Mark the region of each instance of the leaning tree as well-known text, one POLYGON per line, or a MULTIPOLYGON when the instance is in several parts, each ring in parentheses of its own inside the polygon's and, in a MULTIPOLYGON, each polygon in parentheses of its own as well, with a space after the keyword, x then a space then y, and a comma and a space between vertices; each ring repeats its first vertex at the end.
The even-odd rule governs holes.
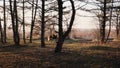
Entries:
POLYGON ((58 21, 58 37, 59 35, 57 43, 55 50, 55 53, 60 53, 62 49, 62 47, 66 37, 67 37, 70 32, 72 28, 73 23, 75 18, 75 14, 76 12, 73 0, 70 0, 71 5, 72 9, 72 13, 71 18, 69 24, 69 25, 66 31, 63 31, 63 1, 61 0, 57 0, 58 2, 58 16, 59 14, 58 18, 59 16, 58 21))

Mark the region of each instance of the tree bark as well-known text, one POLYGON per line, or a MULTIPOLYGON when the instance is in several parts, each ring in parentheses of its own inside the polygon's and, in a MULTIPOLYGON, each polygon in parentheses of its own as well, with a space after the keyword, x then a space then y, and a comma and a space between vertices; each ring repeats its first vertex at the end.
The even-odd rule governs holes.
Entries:
POLYGON ((24 4, 24 0, 23 1, 23 39, 24 43, 26 43, 25 32, 25 18, 24 7, 25 9, 24 4))
POLYGON ((41 21, 42 19, 41 24, 41 47, 45 47, 45 42, 44 38, 45 30, 45 0, 42 0, 42 16, 41 21))
POLYGON ((0 36, 1 40, 0 38, 1 43, 5 44, 4 43, 3 35, 3 31, 1 23, 1 17, 0 20, 0 30, 1 38, 0 36))
POLYGON ((106 0, 104 0, 104 8, 103 13, 104 17, 103 15, 103 21, 100 28, 100 32, 101 42, 102 44, 105 43, 105 34, 106 30, 105 32, 106 24, 106 0))
MULTIPOLYGON (((110 8, 110 15, 109 26, 109 30, 106 38, 105 43, 107 42, 110 35, 111 30, 112 18, 112 14, 113 10, 114 9, 110 8)), ((112 8, 113 6, 113 0, 111 0, 112 2, 112 8)))
POLYGON ((15 37, 16 35, 15 45, 18 46, 20 45, 20 41, 18 29, 19 25, 18 20, 18 16, 17 12, 18 14, 17 9, 17 4, 16 0, 14 0, 14 10, 15 14, 14 12, 15 16, 15 33, 16 31, 15 37))
POLYGON ((59 20, 58 18, 59 25, 58 23, 59 31, 59 36, 57 44, 55 49, 55 53, 60 53, 62 49, 63 44, 65 39, 69 34, 72 28, 73 23, 75 18, 75 13, 76 13, 73 0, 70 0, 70 1, 72 8, 72 14, 71 18, 70 23, 66 32, 64 33, 63 34, 63 29, 62 25, 63 21, 62 22, 63 18, 62 16, 63 14, 63 8, 62 3, 63 5, 62 0, 58 0, 58 7, 59 11, 58 9, 59 13, 59 20))
POLYGON ((13 39, 14 39, 15 46, 19 46, 20 44, 19 43, 20 43, 20 39, 19 39, 19 32, 18 32, 18 16, 17 16, 17 5, 16 5, 16 0, 14 0, 14 5, 13 5, 14 7, 12 7, 12 1, 11 0, 9 0, 9 3, 10 3, 10 14, 11 14, 12 28, 13 29, 13 39), (12 9, 12 8, 14 8, 12 9), (13 10, 14 9, 14 10, 13 10))
POLYGON ((32 7, 32 19, 31 24, 30 37, 30 43, 32 43, 33 30, 34 24, 33 16, 34 12, 34 0, 31 2, 33 2, 32 7))
MULTIPOLYGON (((119 14, 117 14, 116 21, 116 36, 119 41, 120 37, 119 39, 120 36, 120 23, 119 18, 119 14)), ((120 10, 115 11, 118 12, 120 10)))
POLYGON ((35 9, 34 11, 34 0, 33 0, 32 9, 32 18, 31 25, 30 38, 30 43, 32 43, 33 30, 36 17, 37 9, 38 0, 36 0, 36 4, 35 9))
POLYGON ((5 1, 7 0, 3 0, 3 4, 4 8, 3 7, 4 13, 4 43, 7 43, 6 38, 7 40, 6 31, 6 6, 5 1))
POLYGON ((63 40, 65 39, 62 39, 63 33, 62 24, 63 18, 62 14, 63 16, 63 5, 61 4, 63 4, 62 0, 57 0, 58 2, 58 13, 59 17, 58 21, 58 25, 59 31, 58 29, 59 33, 58 34, 59 36, 55 50, 55 53, 57 53, 61 52, 63 43, 64 41, 63 40))

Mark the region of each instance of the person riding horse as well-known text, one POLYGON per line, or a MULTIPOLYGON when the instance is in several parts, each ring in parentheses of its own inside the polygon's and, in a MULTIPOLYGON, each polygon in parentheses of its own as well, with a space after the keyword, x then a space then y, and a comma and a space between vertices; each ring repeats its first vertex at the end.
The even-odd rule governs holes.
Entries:
POLYGON ((50 36, 51 41, 53 39, 57 39, 57 35, 54 34, 50 36))

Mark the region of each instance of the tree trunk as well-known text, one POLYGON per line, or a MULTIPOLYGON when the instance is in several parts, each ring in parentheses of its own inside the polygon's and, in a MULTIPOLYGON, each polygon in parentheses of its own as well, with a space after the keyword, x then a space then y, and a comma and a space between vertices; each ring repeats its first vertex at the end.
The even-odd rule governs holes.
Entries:
POLYGON ((15 46, 19 46, 19 43, 20 43, 20 39, 19 39, 19 32, 18 32, 18 16, 17 16, 17 5, 16 5, 16 0, 14 0, 14 5, 13 5, 14 7, 12 7, 12 1, 11 0, 9 0, 9 3, 10 3, 10 14, 11 14, 12 28, 13 29, 13 39, 14 39, 15 46), (12 9, 12 8, 14 8, 12 9), (13 10, 13 9, 15 9, 13 10))
POLYGON ((38 3, 38 0, 36 0, 36 6, 34 11, 34 0, 33 0, 32 9, 32 19, 31 26, 30 39, 30 43, 32 43, 33 30, 36 17, 37 9, 38 4, 37 6, 38 3))
POLYGON ((56 46, 55 51, 55 53, 60 53, 62 50, 62 48, 64 41, 62 38, 59 38, 59 39, 56 46))
POLYGON ((63 21, 62 22, 63 18, 62 16, 63 14, 63 8, 62 3, 63 5, 62 0, 58 0, 58 4, 59 16, 58 22, 60 23, 58 24, 59 30, 59 36, 55 50, 55 53, 60 53, 62 49, 63 44, 65 39, 69 34, 72 28, 73 23, 75 18, 75 13, 76 13, 74 5, 74 2, 71 0, 70 1, 72 8, 72 14, 71 18, 70 23, 66 32, 64 34, 63 31, 62 25, 63 21))
POLYGON ((62 39, 63 33, 62 25, 63 19, 63 15, 62 17, 63 13, 63 5, 61 4, 63 4, 62 0, 57 0, 58 2, 58 13, 59 17, 58 22, 58 26, 59 30, 57 31, 59 31, 58 36, 59 36, 55 50, 55 53, 57 53, 61 52, 63 43, 65 41, 61 41, 65 39, 62 39))
POLYGON ((7 0, 3 0, 3 4, 4 8, 3 7, 4 13, 4 43, 8 42, 5 40, 7 39, 6 34, 6 6, 5 1, 7 0))
POLYGON ((1 17, 0 19, 0 30, 1 38, 0 36, 1 40, 0 38, 1 43, 3 43, 4 45, 3 33, 1 22, 1 17))
POLYGON ((119 39, 120 34, 120 24, 119 19, 119 15, 117 13, 116 22, 116 34, 118 41, 120 38, 119 39))
POLYGON ((25 18, 24 7, 25 9, 24 4, 24 0, 23 1, 23 39, 24 43, 26 43, 25 32, 25 18))
POLYGON ((45 30, 45 2, 46 1, 42 0, 42 16, 41 21, 42 19, 41 26, 41 47, 45 47, 45 42, 44 38, 45 30))
MULTIPOLYGON (((110 15, 109 26, 109 30, 106 38, 105 43, 107 42, 110 35, 111 29, 112 18, 112 14, 113 10, 114 9, 110 8, 110 15)), ((112 8, 113 6, 113 0, 112 1, 112 8)))
POLYGON ((70 0, 70 1, 72 8, 72 14, 69 26, 66 32, 65 32, 63 37, 67 37, 71 31, 75 17, 76 12, 73 0, 70 0))
POLYGON ((31 25, 30 38, 30 43, 32 43, 32 38, 33 32, 34 22, 33 18, 34 10, 34 0, 33 0, 32 7, 32 18, 31 25))
POLYGON ((18 29, 19 25, 18 20, 17 8, 17 4, 16 0, 14 0, 14 10, 15 14, 14 12, 15 16, 15 33, 16 31, 15 37, 16 35, 15 45, 18 46, 20 45, 20 41, 18 29))
POLYGON ((103 15, 103 21, 100 28, 100 32, 101 42, 102 44, 105 43, 105 34, 106 30, 105 32, 106 24, 106 0, 104 0, 104 8, 103 13, 104 17, 103 15))
POLYGON ((9 0, 10 6, 10 12, 12 24, 13 34, 14 44, 16 39, 15 34, 15 28, 14 17, 14 13, 12 7, 13 9, 12 2, 13 1, 9 0))

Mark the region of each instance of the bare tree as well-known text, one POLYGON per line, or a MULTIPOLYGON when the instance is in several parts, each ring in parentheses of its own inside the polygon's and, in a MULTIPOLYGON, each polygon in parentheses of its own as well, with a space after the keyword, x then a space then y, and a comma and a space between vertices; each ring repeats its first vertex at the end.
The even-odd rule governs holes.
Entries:
POLYGON ((0 38, 1 43, 4 43, 3 35, 3 31, 1 23, 1 17, 0 19, 0 33, 1 37, 0 35, 1 40, 0 38))
POLYGON ((34 0, 32 2, 32 18, 31 25, 30 38, 30 43, 32 43, 32 38, 34 25, 36 17, 37 10, 38 0, 36 0, 36 5, 34 2, 34 0), (35 5, 35 9, 34 10, 34 5, 35 5))
POLYGON ((100 26, 100 33, 101 43, 105 43, 105 34, 106 22, 106 0, 104 0, 104 1, 103 14, 103 18, 101 19, 103 19, 100 26))
POLYGON ((4 42, 6 43, 7 42, 6 39, 7 39, 6 34, 6 5, 5 1, 7 0, 3 0, 3 6, 4 16, 3 14, 4 18, 4 42))
POLYGON ((15 41, 16 46, 19 46, 20 44, 20 39, 18 29, 19 25, 18 20, 18 16, 17 12, 18 14, 17 7, 17 2, 18 1, 14 0, 14 12, 15 18, 14 16, 15 20, 15 28, 16 36, 15 34, 16 38, 16 43, 15 41))
POLYGON ((88 2, 89 4, 91 4, 97 7, 97 8, 94 8, 94 9, 88 9, 89 10, 83 9, 84 10, 94 13, 96 15, 96 17, 98 17, 98 20, 99 20, 99 29, 100 29, 100 41, 101 43, 106 43, 107 41, 106 37, 108 38, 110 34, 110 30, 111 30, 111 21, 110 20, 107 20, 113 17, 112 17, 109 16, 112 16, 112 6, 109 5, 111 4, 112 0, 96 0, 97 2, 90 2, 90 3, 88 2), (110 28, 109 28, 109 31, 108 34, 106 33, 106 26, 107 26, 106 22, 109 21, 109 26, 110 28), (107 10, 110 9, 110 11, 107 10), (109 14, 109 12, 111 13, 109 14), (110 18, 109 18, 110 17, 110 18), (107 36, 106 36, 107 35, 107 36))
POLYGON ((58 36, 59 36, 55 50, 55 53, 57 53, 61 52, 63 44, 65 39, 68 35, 70 32, 71 31, 74 20, 76 11, 75 10, 74 4, 73 0, 70 0, 70 1, 72 8, 72 14, 69 26, 66 32, 63 32, 63 25, 62 27, 63 21, 63 16, 62 18, 63 12, 63 4, 62 6, 63 2, 62 0, 57 0, 58 2, 58 13, 59 17, 58 21, 58 25, 59 31, 58 29, 59 33, 58 36))
POLYGON ((24 0, 23 1, 23 24, 22 22, 23 26, 23 39, 24 43, 26 43, 25 34, 25 14, 24 7, 25 9, 25 4, 24 0))
POLYGON ((30 38, 30 43, 32 43, 32 37, 34 24, 33 16, 34 12, 34 0, 32 2, 32 16, 31 25, 30 38))
POLYGON ((45 0, 42 0, 42 11, 41 24, 41 47, 45 47, 44 37, 45 33, 45 0))
POLYGON ((118 10, 116 7, 116 24, 115 22, 116 26, 115 25, 116 29, 116 34, 118 41, 120 38, 119 39, 120 36, 120 16, 119 18, 120 14, 119 10, 120 10, 119 8, 118 10))
POLYGON ((20 44, 19 32, 18 32, 18 15, 17 15, 17 3, 16 0, 13 1, 13 3, 12 3, 12 0, 9 0, 9 3, 10 3, 10 14, 11 14, 12 28, 13 29, 13 38, 16 46, 19 46, 20 44), (12 5, 13 4, 13 5, 12 5))
POLYGON ((109 7, 110 11, 110 15, 109 24, 109 30, 107 35, 105 43, 106 42, 107 42, 111 32, 111 28, 112 22, 113 11, 112 6, 113 8, 113 0, 111 0, 112 2, 111 1, 112 4, 110 9, 109 7))

